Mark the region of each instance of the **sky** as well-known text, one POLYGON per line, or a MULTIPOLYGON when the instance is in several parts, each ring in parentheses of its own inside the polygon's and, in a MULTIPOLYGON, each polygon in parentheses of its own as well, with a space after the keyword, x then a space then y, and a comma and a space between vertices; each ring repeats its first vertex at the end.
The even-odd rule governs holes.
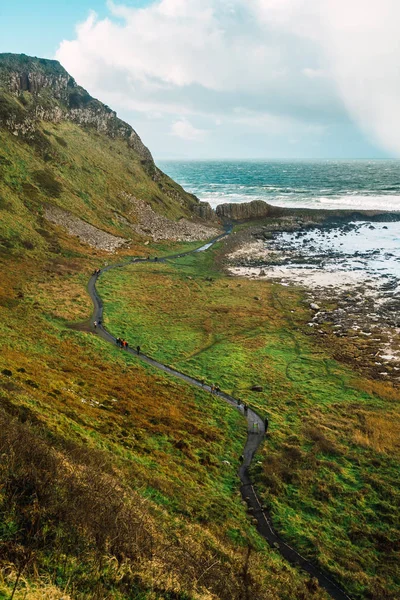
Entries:
POLYGON ((58 59, 72 76, 93 95, 117 111, 118 115, 131 124, 157 159, 342 158, 380 158, 400 156, 400 119, 398 108, 400 97, 400 37, 397 30, 400 19, 400 3, 396 0, 214 0, 71 0, 67 2, 44 0, 0 0, 0 52, 12 52, 58 59))

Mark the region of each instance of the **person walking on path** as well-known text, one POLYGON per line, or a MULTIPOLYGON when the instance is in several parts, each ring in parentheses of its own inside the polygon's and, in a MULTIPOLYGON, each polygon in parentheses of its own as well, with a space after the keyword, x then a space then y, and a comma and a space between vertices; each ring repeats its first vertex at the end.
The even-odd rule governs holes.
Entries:
POLYGON ((97 327, 97 322, 96 319, 93 323, 95 330, 97 327))
POLYGON ((244 458, 243 454, 241 455, 240 455, 239 459, 239 463, 242 464, 244 460, 244 458))
POLYGON ((244 404, 243 407, 244 411, 244 415, 246 415, 247 417, 248 412, 248 408, 247 404, 244 404))
POLYGON ((137 354, 138 356, 140 353, 140 348, 139 344, 136 348, 137 354))
POLYGON ((269 426, 269 422, 268 417, 265 417, 264 421, 265 433, 266 434, 267 434, 268 426, 269 426))

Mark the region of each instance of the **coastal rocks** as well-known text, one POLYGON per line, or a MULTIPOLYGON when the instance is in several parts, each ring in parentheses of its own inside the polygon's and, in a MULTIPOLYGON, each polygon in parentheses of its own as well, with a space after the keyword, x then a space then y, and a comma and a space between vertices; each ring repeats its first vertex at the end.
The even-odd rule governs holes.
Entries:
POLYGON ((319 311, 320 310, 320 306, 316 303, 312 302, 310 305, 310 308, 315 311, 319 311))
POLYGON ((200 201, 199 203, 193 206, 193 212, 200 218, 207 221, 216 219, 216 215, 211 206, 208 202, 200 201))
POLYGON ((233 275, 255 279, 265 278, 285 286, 296 285, 302 287, 306 305, 310 310, 308 321, 304 323, 306 335, 320 336, 323 344, 328 344, 335 358, 352 364, 375 379, 383 379, 396 383, 400 382, 400 276, 396 276, 399 269, 400 252, 396 243, 399 235, 400 225, 392 219, 388 228, 376 219, 372 230, 369 222, 338 224, 323 223, 295 231, 290 230, 295 220, 286 224, 284 219, 274 219, 282 225, 281 231, 274 231, 267 226, 252 229, 253 237, 249 233, 241 238, 227 257, 227 269, 233 275), (263 235, 273 232, 269 238, 263 235))
POLYGON ((257 219, 268 217, 279 214, 280 210, 260 200, 256 200, 248 203, 229 203, 216 206, 216 214, 220 219, 224 219, 237 221, 257 219))

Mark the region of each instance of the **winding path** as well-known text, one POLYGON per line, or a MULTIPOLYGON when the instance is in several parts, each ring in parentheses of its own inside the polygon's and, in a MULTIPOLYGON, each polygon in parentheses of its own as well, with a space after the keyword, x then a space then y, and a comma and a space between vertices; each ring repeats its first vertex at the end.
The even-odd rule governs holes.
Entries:
MULTIPOLYGON (((265 438, 265 428, 264 421, 258 413, 249 407, 245 415, 244 407, 233 397, 219 390, 215 394, 229 404, 242 412, 247 419, 248 427, 248 435, 243 454, 243 461, 238 472, 241 483, 240 491, 243 498, 246 502, 250 513, 257 520, 257 530, 290 564, 299 566, 311 576, 316 578, 323 589, 335 600, 352 600, 334 580, 321 571, 278 536, 272 526, 269 515, 260 502, 250 478, 248 469, 255 453, 265 438)), ((229 233, 229 230, 197 249, 156 259, 132 259, 128 262, 106 266, 90 278, 88 285, 88 291, 94 304, 93 321, 100 322, 95 331, 103 339, 115 345, 117 339, 103 326, 103 302, 96 289, 96 283, 99 276, 103 273, 115 268, 122 268, 132 264, 148 262, 163 262, 206 250, 229 233)), ((138 359, 205 391, 211 392, 211 387, 199 380, 161 363, 142 352, 138 353, 129 347, 126 351, 138 359)))

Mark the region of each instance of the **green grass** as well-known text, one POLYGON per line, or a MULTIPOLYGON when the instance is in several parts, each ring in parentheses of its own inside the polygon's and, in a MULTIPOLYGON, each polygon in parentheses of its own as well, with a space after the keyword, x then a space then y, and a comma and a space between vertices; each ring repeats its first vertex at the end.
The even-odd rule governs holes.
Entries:
MULTIPOLYGON (((77 599, 90 597, 129 598, 166 598, 173 593, 206 600, 213 593, 217 598, 242 600, 246 587, 263 600, 296 599, 307 593, 307 578, 290 568, 259 538, 240 497, 236 472, 247 429, 240 414, 210 395, 163 374, 90 334, 68 328, 68 323, 87 320, 92 307, 84 288, 97 259, 76 259, 60 255, 56 261, 2 260, 0 331, 3 341, 0 357, 0 451, 3 459, 0 474, 0 521, 5 523, 0 536, 1 568, 5 578, 0 581, 0 588, 9 598, 20 564, 25 568, 15 598, 57 598, 61 594, 77 599), (118 522, 145 523, 135 533, 114 528, 118 522), (242 577, 248 547, 251 551, 247 584, 242 577)), ((326 596, 319 590, 314 598, 322 599, 326 596)))
POLYGON ((30 144, 15 138, 12 134, 0 128, 0 241, 9 253, 24 254, 27 249, 34 255, 44 256, 56 241, 53 231, 43 219, 44 207, 48 203, 70 211, 95 226, 112 234, 135 240, 137 236, 121 217, 132 223, 136 222, 135 212, 129 197, 139 198, 150 204, 156 212, 160 212, 173 220, 189 215, 194 200, 166 176, 160 176, 162 188, 150 178, 138 155, 121 139, 112 139, 88 129, 84 129, 72 123, 64 122, 56 124, 45 122, 46 133, 39 129, 47 144, 46 159, 30 144), (29 241, 31 248, 25 247, 29 241))
POLYGON ((117 335, 125 335, 132 345, 140 344, 144 352, 180 370, 219 385, 270 417, 270 433, 267 446, 260 453, 261 464, 255 464, 253 471, 264 501, 270 508, 276 527, 286 539, 323 568, 333 573, 355 598, 396 598, 400 591, 399 570, 395 560, 395 541, 399 536, 398 493, 399 433, 397 425, 399 414, 399 394, 391 385, 369 381, 331 358, 332 347, 319 345, 304 325, 308 316, 299 293, 273 284, 227 278, 216 270, 213 251, 180 259, 167 264, 138 265, 105 274, 99 281, 99 290, 105 301, 106 326, 117 335), (263 385, 264 393, 258 394, 249 389, 255 384, 263 385))

